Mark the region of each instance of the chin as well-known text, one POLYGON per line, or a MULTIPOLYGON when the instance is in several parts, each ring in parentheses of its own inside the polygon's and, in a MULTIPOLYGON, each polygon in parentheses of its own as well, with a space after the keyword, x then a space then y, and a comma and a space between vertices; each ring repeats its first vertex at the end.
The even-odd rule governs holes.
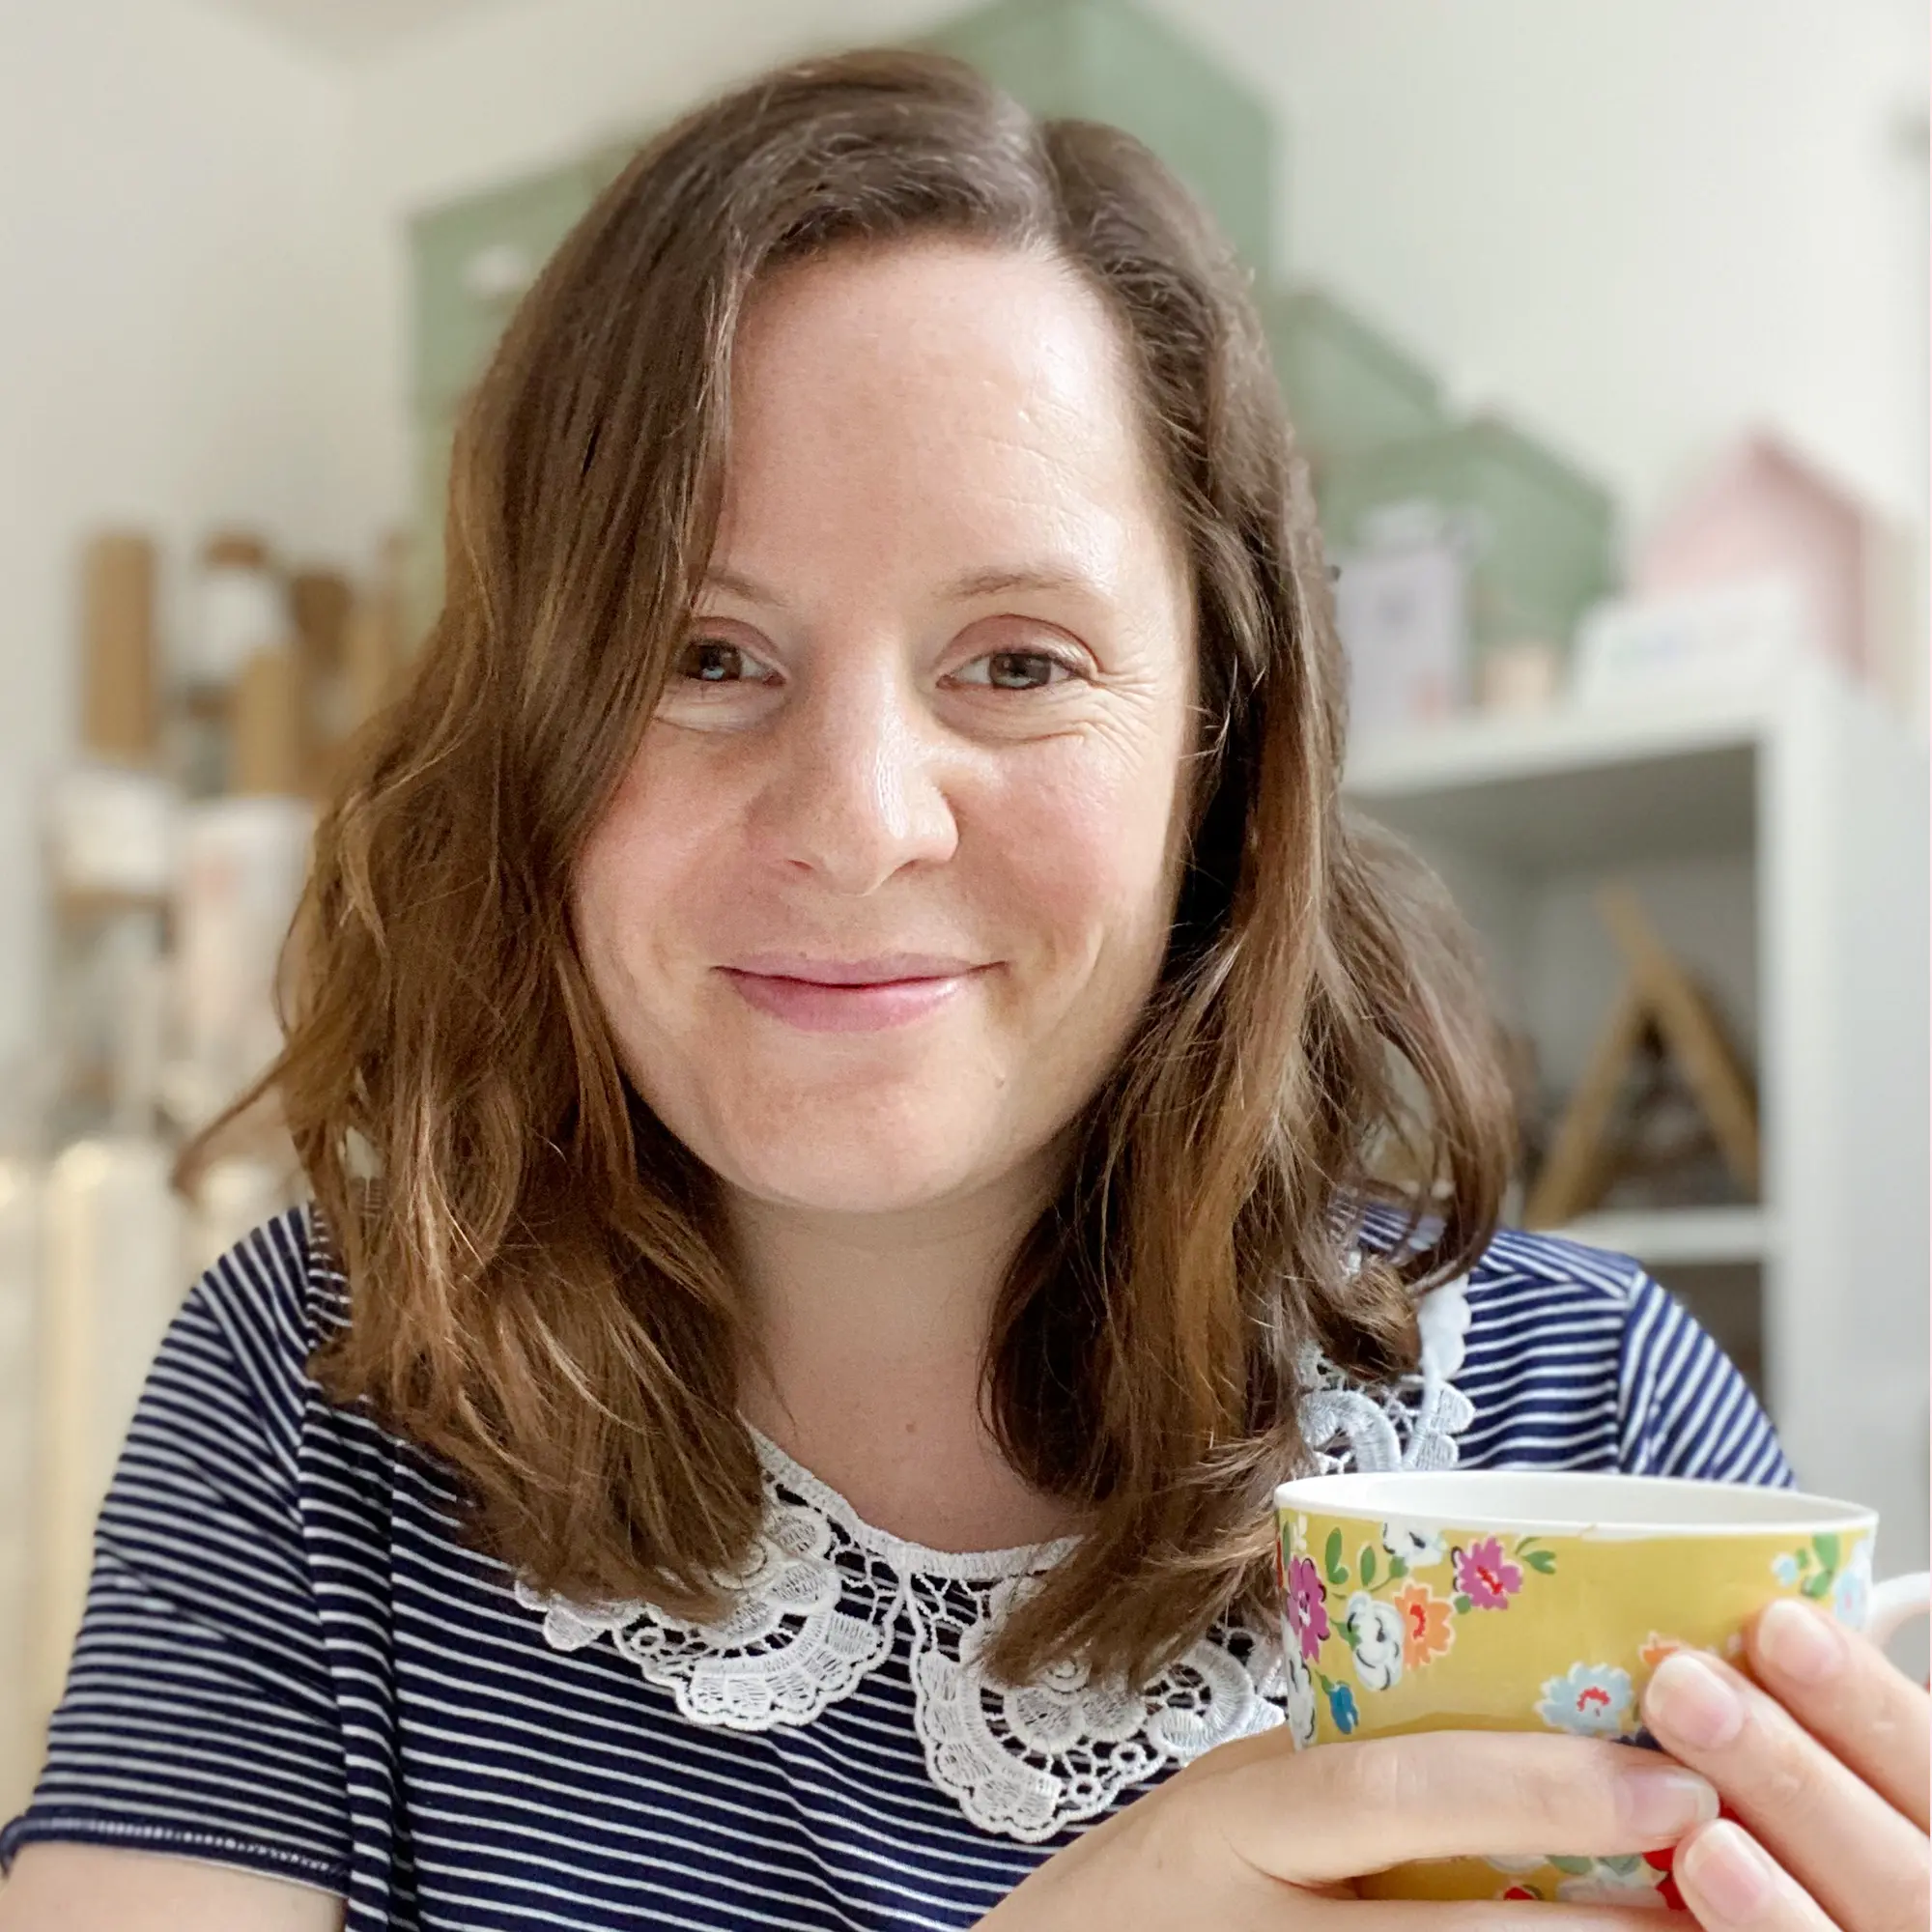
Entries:
POLYGON ((805 1108, 773 1132, 726 1134, 700 1154, 732 1187, 767 1203, 830 1213, 883 1214, 931 1206, 984 1179, 983 1144, 988 1137, 984 1123, 971 1123, 934 1111, 913 1127, 903 1120, 865 1122, 848 1106, 820 1121, 805 1108))
POLYGON ((741 1160, 725 1178, 741 1191, 767 1204, 830 1214, 882 1215, 930 1207, 962 1190, 973 1179, 955 1163, 921 1163, 900 1158, 889 1168, 867 1164, 849 1151, 830 1157, 801 1157, 796 1151, 774 1151, 769 1157, 741 1160))

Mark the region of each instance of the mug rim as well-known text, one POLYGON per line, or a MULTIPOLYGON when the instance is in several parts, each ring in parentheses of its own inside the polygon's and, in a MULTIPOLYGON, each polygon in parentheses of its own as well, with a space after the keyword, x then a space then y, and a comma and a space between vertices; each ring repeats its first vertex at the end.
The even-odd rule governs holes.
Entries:
POLYGON ((1605 1540, 1670 1538, 1807 1537, 1824 1530, 1876 1529, 1878 1513, 1869 1507, 1803 1492, 1708 1479, 1629 1475, 1611 1471, 1455 1468, 1443 1470, 1347 1471, 1292 1479, 1277 1486, 1273 1495, 1277 1518, 1290 1511, 1378 1523, 1393 1520, 1451 1528, 1546 1536, 1582 1536, 1605 1540), (1704 1498, 1747 1496, 1782 1506, 1750 1520, 1642 1516, 1636 1508, 1606 1515, 1560 1515, 1556 1509, 1463 1508, 1445 1497, 1474 1480, 1487 1486, 1492 1480, 1556 1496, 1591 1486, 1611 1488, 1639 1505, 1646 1494, 1659 1500, 1693 1493, 1704 1498), (1362 1501, 1360 1492, 1379 1485, 1379 1500, 1362 1501), (1441 1486, 1445 1500, 1423 1499, 1428 1489, 1441 1486), (1390 1489, 1414 1491, 1413 1497, 1390 1497, 1390 1489))

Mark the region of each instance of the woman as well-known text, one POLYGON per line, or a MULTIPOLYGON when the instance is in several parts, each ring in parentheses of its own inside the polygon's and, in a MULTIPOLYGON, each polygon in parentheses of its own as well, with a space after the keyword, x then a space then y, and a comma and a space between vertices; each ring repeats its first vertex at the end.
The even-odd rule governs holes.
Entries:
POLYGON ((1123 135, 1028 118, 952 63, 869 54, 791 68, 696 113, 650 147, 580 225, 517 315, 462 432, 449 516, 447 600, 413 680, 322 825, 288 1046, 272 1076, 317 1201, 248 1238, 196 1286, 159 1358, 102 1518, 91 1600, 0 1927, 1293 1927, 1347 1910, 1366 1928, 1416 1910, 1335 1903, 1372 1867, 1432 1853, 1680 1848, 1681 1885, 1708 1925, 1899 1925, 1925 1888, 1922 1700, 1875 1657, 1813 1619, 1764 1626, 1753 1687, 1715 1661, 1661 1670, 1648 1719, 1682 1762, 1578 1740, 1459 1737, 1295 1753, 1273 1667, 1270 1487, 1314 1461, 1535 1462, 1787 1481, 1765 1420, 1710 1342, 1636 1269, 1550 1240, 1492 1234, 1508 1136, 1471 980, 1435 901, 1339 814, 1339 672, 1318 537, 1238 269, 1170 177, 1123 135), (1440 1213, 1360 1209, 1389 1150, 1439 1183, 1440 1213), (1733 1909, 1773 1857, 1772 1907, 1733 1909))

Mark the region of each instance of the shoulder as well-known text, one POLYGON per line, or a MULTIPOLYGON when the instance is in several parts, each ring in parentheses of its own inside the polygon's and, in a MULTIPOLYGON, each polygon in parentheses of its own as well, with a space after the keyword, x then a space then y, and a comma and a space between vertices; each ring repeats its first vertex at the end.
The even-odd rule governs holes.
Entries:
POLYGON ((289 1208, 251 1230, 212 1263, 190 1288, 161 1348, 152 1378, 159 1386, 192 1387, 211 1395, 219 1388, 241 1399, 273 1436, 294 1437, 309 1395, 308 1361, 316 1346, 346 1311, 346 1287, 330 1262, 312 1205, 289 1208))
POLYGON ((255 1227, 213 1262, 189 1291, 188 1306, 202 1308, 208 1319, 252 1352, 303 1359, 347 1309, 344 1277, 333 1264, 315 1207, 308 1203, 289 1208, 255 1227))
POLYGON ((1746 1379, 1688 1310, 1634 1259, 1549 1235, 1504 1228, 1456 1290, 1467 1309, 1454 1381, 1474 1411, 1459 1446, 1464 1465, 1536 1465, 1787 1485, 1792 1479, 1771 1425, 1746 1379))
MULTIPOLYGON (((1504 1227, 1493 1236, 1473 1268, 1455 1285, 1455 1293, 1468 1306, 1467 1343, 1492 1355, 1526 1350, 1532 1338, 1546 1343, 1556 1330, 1565 1331, 1574 1350, 1586 1350, 1591 1340, 1615 1350, 1633 1314, 1647 1294, 1662 1293, 1634 1259, 1549 1235, 1504 1227)), ((1404 1242, 1404 1223, 1397 1211, 1377 1205, 1362 1216, 1361 1242, 1365 1248, 1388 1253, 1404 1242)), ((1409 1248, 1428 1241, 1440 1224, 1425 1223, 1408 1237, 1409 1248)))

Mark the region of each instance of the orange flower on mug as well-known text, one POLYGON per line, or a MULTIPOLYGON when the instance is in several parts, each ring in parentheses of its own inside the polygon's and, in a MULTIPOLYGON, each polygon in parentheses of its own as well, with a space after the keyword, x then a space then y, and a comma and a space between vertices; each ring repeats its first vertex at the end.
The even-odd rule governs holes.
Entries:
POLYGON ((1688 1647, 1680 1638, 1664 1635, 1653 1631, 1639 1652, 1640 1660, 1646 1668, 1654 1669, 1667 1657, 1677 1651, 1688 1647))
POLYGON ((1417 1668, 1449 1650, 1454 1638, 1453 1613, 1449 1602, 1435 1595, 1425 1583, 1410 1579, 1392 1600, 1402 1618, 1405 1670, 1417 1668))

